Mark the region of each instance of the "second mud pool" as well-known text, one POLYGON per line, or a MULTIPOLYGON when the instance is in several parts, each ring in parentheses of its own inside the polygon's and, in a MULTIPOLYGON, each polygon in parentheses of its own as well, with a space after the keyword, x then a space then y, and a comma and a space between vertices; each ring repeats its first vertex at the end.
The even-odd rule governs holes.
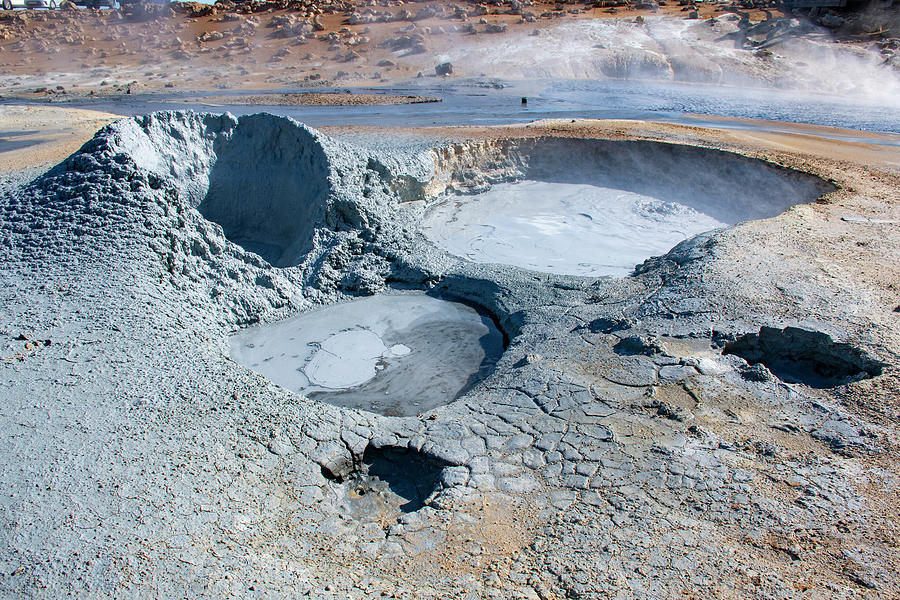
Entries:
POLYGON ((818 178, 764 161, 716 150, 657 142, 535 138, 494 143, 457 145, 438 152, 438 180, 451 182, 445 194, 437 196, 429 205, 419 225, 423 235, 442 250, 471 262, 508 265, 541 272, 589 277, 623 277, 631 275, 637 265, 654 256, 662 256, 679 243, 698 234, 752 220, 775 217, 792 206, 812 201, 832 188, 818 178))
POLYGON ((492 321, 467 305, 434 298, 420 292, 386 294, 327 307, 273 323, 244 330, 232 338, 231 354, 234 359, 283 387, 332 404, 371 411, 390 416, 411 416, 452 401, 491 370, 503 350, 503 337, 492 321))

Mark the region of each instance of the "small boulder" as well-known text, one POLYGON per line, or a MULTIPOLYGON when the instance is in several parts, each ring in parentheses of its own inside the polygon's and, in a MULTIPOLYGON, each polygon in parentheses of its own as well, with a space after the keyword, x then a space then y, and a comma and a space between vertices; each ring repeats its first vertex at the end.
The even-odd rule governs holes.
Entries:
POLYGON ((435 68, 435 74, 438 76, 450 76, 453 72, 453 68, 451 62, 443 62, 445 63, 438 64, 435 68))
POLYGON ((828 28, 835 29, 839 28, 845 24, 845 19, 833 13, 827 13, 819 19, 819 23, 823 26, 828 28))

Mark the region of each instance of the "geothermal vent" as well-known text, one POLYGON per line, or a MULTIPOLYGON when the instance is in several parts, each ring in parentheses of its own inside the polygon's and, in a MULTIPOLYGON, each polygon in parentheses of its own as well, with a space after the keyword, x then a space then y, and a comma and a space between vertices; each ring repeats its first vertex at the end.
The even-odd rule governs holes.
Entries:
POLYGON ((371 411, 390 416, 415 415, 452 401, 491 371, 503 350, 503 337, 492 321, 469 306, 428 296, 423 293, 408 292, 401 294, 384 294, 303 313, 279 322, 246 329, 232 338, 231 354, 234 359, 285 388, 332 404, 371 411))
POLYGON ((290 119, 264 114, 251 115, 236 119, 230 115, 212 115, 167 111, 117 123, 119 142, 139 166, 156 174, 177 188, 182 196, 206 218, 219 224, 229 240, 260 256, 275 267, 296 265, 311 247, 315 227, 323 225, 330 192, 330 167, 320 134, 290 119))
POLYGON ((581 276, 627 276, 645 259, 663 254, 682 241, 700 233, 745 221, 776 216, 793 205, 812 201, 834 188, 819 178, 732 153, 695 147, 653 142, 576 139, 542 139, 511 142, 490 152, 473 153, 470 161, 453 151, 450 178, 463 188, 501 178, 515 181, 498 183, 476 195, 447 195, 430 207, 422 223, 423 233, 435 244, 453 254, 475 262, 508 264, 538 271, 581 276))

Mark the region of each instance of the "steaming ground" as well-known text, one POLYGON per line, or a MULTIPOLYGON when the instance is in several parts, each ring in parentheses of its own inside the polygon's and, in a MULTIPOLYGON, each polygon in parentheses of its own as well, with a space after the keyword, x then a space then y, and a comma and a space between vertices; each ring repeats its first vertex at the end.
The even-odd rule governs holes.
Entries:
POLYGON ((884 55, 862 47, 835 44, 825 32, 796 20, 778 23, 756 35, 734 15, 703 21, 648 16, 640 24, 631 19, 605 19, 578 21, 512 36, 501 45, 479 37, 440 56, 451 61, 462 73, 480 74, 507 79, 624 79, 669 80, 820 92, 860 98, 873 98, 896 106, 900 85, 900 72, 886 63, 884 55))
POLYGON ((896 24, 887 16, 853 25, 867 34, 850 36, 831 19, 829 28, 777 11, 750 10, 733 12, 703 3, 693 13, 672 5, 657 13, 628 7, 613 14, 597 9, 555 10, 558 6, 536 3, 531 9, 437 4, 423 8, 414 3, 381 8, 345 6, 263 12, 222 3, 214 7, 183 5, 115 11, 66 11, 9 15, 0 25, 0 94, 57 101, 73 98, 99 100, 145 93, 171 93, 234 89, 295 90, 312 87, 397 85, 415 79, 442 81, 458 78, 628 80, 674 81, 810 91, 896 104, 900 82, 895 54, 900 48, 888 39, 896 24), (438 78, 437 65, 451 63, 438 78))
POLYGON ((624 122, 552 122, 520 127, 404 132, 345 131, 336 139, 281 118, 168 113, 120 121, 100 133, 77 153, 24 188, 5 188, 0 203, 0 327, 3 451, 0 455, 1 589, 10 596, 366 597, 657 597, 788 598, 802 592, 823 598, 894 597, 900 590, 897 544, 897 369, 900 357, 896 283, 899 279, 896 150, 779 134, 760 135, 624 122), (377 294, 393 286, 464 300, 491 316, 510 340, 494 371, 452 403, 410 417, 390 417, 310 399, 286 390, 229 358, 232 335, 284 317, 377 294), (718 209, 760 211, 733 227, 694 237, 639 266, 633 278, 583 278, 466 262, 430 245, 421 233, 422 217, 449 192, 471 192, 522 179, 611 186, 635 192, 669 175, 686 198, 732 185, 718 209))

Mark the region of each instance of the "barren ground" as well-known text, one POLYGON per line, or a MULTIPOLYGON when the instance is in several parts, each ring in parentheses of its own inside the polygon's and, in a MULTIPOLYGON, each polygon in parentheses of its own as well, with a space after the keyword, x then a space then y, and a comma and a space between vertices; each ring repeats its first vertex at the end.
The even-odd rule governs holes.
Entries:
MULTIPOLYGON (((139 5, 123 10, 11 11, 0 15, 0 95, 20 98, 64 100, 73 97, 117 96, 140 93, 172 93, 222 89, 249 90, 297 89, 320 86, 371 86, 405 81, 417 77, 603 77, 660 76, 688 81, 731 81, 732 75, 762 84, 796 85, 810 57, 807 41, 852 55, 864 49, 890 64, 899 46, 890 39, 899 35, 893 10, 840 17, 841 28, 809 26, 776 9, 745 9, 723 3, 610 3, 540 2, 478 4, 470 1, 451 4, 388 0, 372 4, 302 2, 199 5, 139 5), (745 50, 747 58, 721 57, 690 40, 699 35, 700 41, 745 50), (584 38, 579 26, 607 21, 617 30, 611 37, 584 38), (567 63, 569 53, 597 63, 587 72, 567 63), (660 19, 678 29, 691 26, 693 33, 681 40, 681 33, 656 25, 660 19), (455 70, 436 72, 436 67, 452 58, 455 70), (546 54, 558 54, 556 62, 545 62, 546 54), (672 63, 658 63, 661 55, 672 63), (531 43, 546 41, 530 50, 531 43)), ((835 76, 830 58, 821 59, 820 87, 835 76)))
MULTIPOLYGON (((538 28, 581 19, 647 17, 658 12, 624 7, 620 9, 588 9, 574 4, 558 11, 556 3, 537 2, 523 10, 535 14, 535 22, 525 22, 520 14, 506 14, 508 7, 485 9, 482 5, 464 3, 442 7, 445 12, 429 17, 416 18, 424 4, 390 1, 374 7, 379 22, 350 24, 350 15, 367 10, 363 6, 312 4, 307 9, 266 7, 251 14, 203 5, 177 12, 164 7, 150 7, 156 14, 131 16, 119 11, 62 11, 42 13, 6 13, 0 21, 0 70, 9 75, 37 76, 64 73, 79 74, 60 90, 48 79, 45 91, 7 86, 1 93, 41 97, 61 92, 81 94, 120 94, 124 92, 211 89, 221 85, 236 89, 264 89, 278 86, 347 85, 367 85, 409 79, 421 71, 434 75, 435 57, 470 38, 486 35, 500 43, 506 38, 530 33, 538 28), (481 19, 492 25, 506 25, 506 32, 489 34, 481 19), (472 15, 462 18, 459 11, 470 11, 472 15), (157 68, 164 59, 166 68, 157 68)), ((728 12, 707 2, 695 7, 701 17, 707 18, 728 12)), ((660 14, 683 16, 682 7, 666 7, 660 14)), ((757 20, 765 16, 762 11, 750 11, 757 20)))
MULTIPOLYGON (((313 131, 278 117, 168 114, 122 120, 92 139, 93 132, 116 115, 20 102, 179 89, 213 104, 216 84, 262 92, 337 82, 400 81, 432 68, 465 21, 458 16, 414 18, 424 2, 370 7, 399 21, 353 25, 345 23, 361 6, 321 10, 271 7, 249 15, 227 10, 195 17, 162 13, 162 22, 102 10, 4 16, 0 38, 3 94, 18 98, 0 105, 0 595, 11 597, 374 598, 766 598, 900 598, 900 197, 900 150, 890 136, 781 123, 780 131, 724 130, 636 121, 550 120, 512 126, 425 128, 339 127, 313 131), (229 341, 238 330, 393 287, 416 289, 476 305, 507 335, 509 345, 492 373, 453 402, 408 418, 322 403, 288 391, 231 359, 229 341), (747 211, 773 194, 814 193, 819 199, 687 240, 620 279, 563 276, 461 260, 429 244, 419 231, 426 209, 449 194, 478 192, 498 182, 526 179, 591 184, 609 175, 622 182, 721 192, 721 201, 747 211), (428 51, 401 57, 380 43, 414 21, 428 51), (245 245, 249 234, 288 257, 276 268, 245 245), (415 510, 398 509, 411 487, 427 501, 415 510), (67 48, 58 52, 45 33, 56 30, 67 48), (245 28, 220 40, 208 33, 245 28)), ((610 14, 599 8, 573 14, 537 3, 534 22, 520 14, 467 15, 478 37, 496 38, 610 14)), ((727 9, 699 3, 702 19, 727 9)), ((659 9, 680 23, 683 6, 659 9)), ((625 8, 616 17, 651 14, 625 8)))

